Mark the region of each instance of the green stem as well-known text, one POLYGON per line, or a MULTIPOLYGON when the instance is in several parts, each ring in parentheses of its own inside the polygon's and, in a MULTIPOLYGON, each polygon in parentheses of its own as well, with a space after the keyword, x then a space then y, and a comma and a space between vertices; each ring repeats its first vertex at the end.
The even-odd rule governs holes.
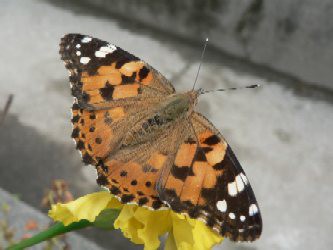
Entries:
POLYGON ((37 244, 54 237, 68 232, 80 229, 93 225, 93 223, 88 221, 89 220, 80 220, 82 221, 71 223, 70 225, 66 226, 65 227, 63 223, 59 222, 55 224, 49 228, 44 231, 39 233, 31 238, 25 239, 18 243, 7 248, 7 250, 19 250, 37 244))

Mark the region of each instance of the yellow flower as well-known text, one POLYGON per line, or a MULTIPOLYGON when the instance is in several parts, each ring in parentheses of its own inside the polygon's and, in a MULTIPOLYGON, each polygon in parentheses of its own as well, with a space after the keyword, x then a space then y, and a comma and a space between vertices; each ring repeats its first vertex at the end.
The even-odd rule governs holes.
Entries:
POLYGON ((170 210, 159 210, 155 211, 135 205, 129 204, 123 205, 113 196, 107 192, 103 191, 94 193, 81 197, 74 201, 64 204, 59 203, 52 206, 49 215, 53 220, 62 222, 65 226, 83 219, 94 222, 97 216, 105 209, 121 209, 120 214, 114 223, 114 227, 121 230, 126 238, 137 244, 144 244, 144 250, 150 250, 157 249, 160 244, 159 236, 167 234, 167 238, 165 248, 167 250, 180 249, 184 250, 195 249, 209 249, 216 244, 221 242, 223 238, 206 227, 203 222, 188 217, 184 215, 178 214, 170 210))

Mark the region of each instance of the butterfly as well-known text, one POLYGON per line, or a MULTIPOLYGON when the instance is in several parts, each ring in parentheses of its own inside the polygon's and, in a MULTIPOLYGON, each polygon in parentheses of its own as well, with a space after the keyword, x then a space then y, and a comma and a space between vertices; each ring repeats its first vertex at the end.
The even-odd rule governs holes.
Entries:
POLYGON ((229 145, 221 134, 208 119, 194 110, 200 91, 194 90, 184 93, 177 93, 171 83, 159 72, 137 57, 110 43, 86 35, 76 34, 67 34, 61 39, 60 48, 61 57, 70 73, 71 92, 75 99, 72 108, 73 138, 85 164, 90 164, 96 167, 98 176, 97 180, 98 184, 105 187, 123 203, 134 203, 154 210, 171 208, 175 212, 187 214, 190 218, 197 218, 205 221, 206 225, 219 234, 235 241, 253 241, 260 236, 262 229, 262 221, 258 205, 247 177, 229 145))

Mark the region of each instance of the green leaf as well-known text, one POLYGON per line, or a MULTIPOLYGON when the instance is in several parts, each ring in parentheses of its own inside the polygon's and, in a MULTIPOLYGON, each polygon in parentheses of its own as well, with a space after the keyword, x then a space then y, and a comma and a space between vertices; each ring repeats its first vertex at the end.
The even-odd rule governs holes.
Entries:
POLYGON ((120 212, 120 210, 116 209, 105 209, 98 215, 93 223, 93 225, 99 228, 106 230, 113 230, 114 228, 114 222, 118 216, 120 212))

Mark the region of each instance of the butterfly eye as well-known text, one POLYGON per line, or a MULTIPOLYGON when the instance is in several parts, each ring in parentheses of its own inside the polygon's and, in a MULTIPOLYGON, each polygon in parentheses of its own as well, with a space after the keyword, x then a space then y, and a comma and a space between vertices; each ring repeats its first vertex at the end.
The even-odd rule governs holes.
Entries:
POLYGON ((150 127, 151 126, 155 125, 155 120, 153 119, 148 119, 148 123, 150 127))
POLYGON ((154 119, 157 125, 162 125, 163 123, 163 119, 158 115, 156 115, 155 114, 154 119))
POLYGON ((142 127, 146 132, 148 130, 149 124, 146 122, 145 121, 142 125, 142 127))

